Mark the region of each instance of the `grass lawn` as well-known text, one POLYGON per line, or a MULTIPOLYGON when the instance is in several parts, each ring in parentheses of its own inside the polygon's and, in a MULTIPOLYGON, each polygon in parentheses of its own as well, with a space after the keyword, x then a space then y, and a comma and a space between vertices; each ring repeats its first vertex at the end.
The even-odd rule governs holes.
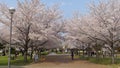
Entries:
MULTIPOLYGON (((115 64, 112 64, 111 62, 111 58, 100 58, 96 59, 95 57, 88 57, 90 58, 86 57, 80 56, 80 60, 86 60, 92 63, 99 64, 106 65, 110 66, 107 68, 120 68, 120 57, 117 57, 115 60, 115 64)), ((77 55, 77 57, 78 57, 78 56, 77 55)))
MULTIPOLYGON (((81 55, 80 59, 83 60, 87 60, 93 63, 106 65, 111 65, 112 63, 111 62, 111 58, 101 58, 89 57, 82 57, 81 55)), ((115 64, 120 64, 120 58, 116 58, 115 60, 115 64)))
MULTIPOLYGON (((28 62, 26 64, 24 61, 24 57, 20 56, 18 56, 15 60, 11 60, 11 65, 18 65, 16 66, 22 65, 26 65, 31 63, 33 61, 31 60, 30 59, 28 56, 28 62)), ((0 56, 0 66, 6 66, 8 63, 8 57, 6 56, 0 56)))
MULTIPOLYGON (((24 68, 26 67, 18 66, 11 66, 11 68, 24 68)), ((9 68, 6 66, 0 66, 0 68, 9 68)))

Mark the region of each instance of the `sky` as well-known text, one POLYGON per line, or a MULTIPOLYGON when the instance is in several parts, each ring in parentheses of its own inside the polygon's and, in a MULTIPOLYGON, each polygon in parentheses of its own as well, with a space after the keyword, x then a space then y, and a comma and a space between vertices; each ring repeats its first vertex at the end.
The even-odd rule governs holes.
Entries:
MULTIPOLYGON (((91 1, 94 1, 92 0, 41 0, 42 2, 48 6, 51 6, 55 4, 60 4, 60 10, 64 11, 63 12, 64 17, 68 17, 67 18, 71 17, 74 12, 79 11, 79 12, 85 14, 86 12, 87 14, 89 10, 88 9, 88 5, 89 5, 91 1)), ((12 7, 16 7, 16 0, 0 0, 0 3, 5 3, 9 6, 12 7)))

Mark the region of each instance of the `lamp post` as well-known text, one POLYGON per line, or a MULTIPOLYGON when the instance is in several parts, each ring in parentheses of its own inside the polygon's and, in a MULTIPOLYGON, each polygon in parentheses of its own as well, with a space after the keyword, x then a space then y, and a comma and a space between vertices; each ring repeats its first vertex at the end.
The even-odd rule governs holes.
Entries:
POLYGON ((12 36, 12 25, 13 19, 13 15, 15 11, 15 8, 11 7, 10 9, 9 7, 9 12, 11 16, 11 20, 10 27, 10 44, 9 42, 10 46, 9 44, 9 49, 8 62, 8 68, 11 68, 10 64, 11 58, 11 48, 12 36))

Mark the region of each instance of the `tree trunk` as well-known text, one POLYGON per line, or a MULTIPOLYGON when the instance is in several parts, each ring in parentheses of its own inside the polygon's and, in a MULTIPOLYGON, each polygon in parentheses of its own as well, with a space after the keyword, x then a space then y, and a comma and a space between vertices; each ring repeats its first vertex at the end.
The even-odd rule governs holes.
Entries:
POLYGON ((114 51, 114 50, 113 48, 111 54, 112 64, 116 63, 115 62, 114 51))
POLYGON ((115 62, 114 51, 114 47, 112 43, 111 48, 111 56, 112 64, 116 63, 115 62))
POLYGON ((84 49, 83 50, 83 58, 85 56, 84 49))
POLYGON ((33 55, 33 47, 31 47, 31 53, 30 58, 32 61, 33 55))
POLYGON ((91 52, 89 50, 88 52, 88 56, 90 59, 91 55, 91 52))
POLYGON ((24 55, 24 50, 20 49, 20 54, 21 52, 23 57, 24 55))
POLYGON ((2 56, 3 56, 7 55, 5 54, 5 50, 3 48, 2 56))
POLYGON ((31 52, 30 58, 32 61, 33 55, 33 49, 31 52))
POLYGON ((39 58, 40 56, 40 52, 39 54, 40 50, 38 48, 37 51, 39 58))
POLYGON ((39 51, 39 56, 41 59, 42 54, 41 56, 41 48, 39 51))
POLYGON ((24 62, 27 62, 27 50, 26 48, 24 55, 24 62))
POLYGON ((80 49, 79 51, 79 57, 80 55, 80 49))

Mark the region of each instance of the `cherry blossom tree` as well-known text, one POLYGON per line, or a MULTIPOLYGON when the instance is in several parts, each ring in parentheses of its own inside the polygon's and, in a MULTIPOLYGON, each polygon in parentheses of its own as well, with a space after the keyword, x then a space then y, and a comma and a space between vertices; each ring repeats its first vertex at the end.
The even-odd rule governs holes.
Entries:
MULTIPOLYGON (((12 40, 13 43, 18 45, 18 46, 23 48, 24 50, 24 58, 26 63, 27 59, 27 56, 28 48, 32 47, 30 46, 32 45, 37 48, 39 48, 43 45, 49 41, 50 41, 53 39, 59 40, 58 42, 60 42, 59 34, 60 31, 62 26, 62 23, 60 23, 62 17, 61 12, 58 7, 57 5, 51 6, 53 7, 48 7, 46 6, 38 0, 24 0, 23 2, 19 0, 18 1, 15 14, 14 15, 13 22, 14 20, 13 25, 13 36, 14 36, 12 40)), ((10 16, 8 9, 8 7, 4 4, 1 3, 0 6, 0 11, 1 9, 0 13, 1 15, 0 19, 0 23, 2 23, 7 27, 9 28, 10 16)), ((53 40, 54 41, 49 43, 52 43, 56 40, 53 40)), ((5 36, 9 38, 9 34, 8 36, 5 36)), ((45 45, 48 46, 49 46, 49 44, 45 45)), ((50 45, 52 47, 53 45, 54 44, 50 45)), ((7 39, 6 41, 8 41, 7 39)), ((9 30, 8 31, 9 33, 9 30)))
POLYGON ((80 14, 76 14, 71 20, 68 21, 70 22, 66 24, 68 24, 66 28, 69 32, 70 35, 74 37, 78 37, 81 41, 82 40, 86 38, 88 38, 94 41, 98 40, 99 41, 110 46, 109 51, 110 49, 111 53, 112 63, 116 62, 114 60, 114 53, 115 55, 114 50, 115 52, 114 47, 117 46, 120 39, 119 29, 120 27, 119 28, 120 24, 120 6, 119 8, 120 4, 120 1, 118 0, 110 0, 104 1, 100 0, 97 5, 96 3, 92 3, 90 6, 90 13, 86 15, 82 16, 77 16, 80 14))
POLYGON ((120 12, 119 8, 120 4, 120 1, 118 0, 109 0, 106 2, 100 1, 98 5, 93 4, 90 6, 91 12, 90 11, 91 16, 93 16, 94 21, 95 19, 95 23, 93 25, 97 24, 96 25, 96 27, 92 27, 92 24, 91 26, 92 28, 91 29, 95 32, 97 36, 94 38, 96 38, 104 42, 110 46, 111 55, 112 59, 112 63, 114 63, 114 48, 117 44, 119 42, 120 38, 119 31, 120 33, 119 28, 120 23, 119 19, 120 21, 120 15, 119 17, 120 12))

